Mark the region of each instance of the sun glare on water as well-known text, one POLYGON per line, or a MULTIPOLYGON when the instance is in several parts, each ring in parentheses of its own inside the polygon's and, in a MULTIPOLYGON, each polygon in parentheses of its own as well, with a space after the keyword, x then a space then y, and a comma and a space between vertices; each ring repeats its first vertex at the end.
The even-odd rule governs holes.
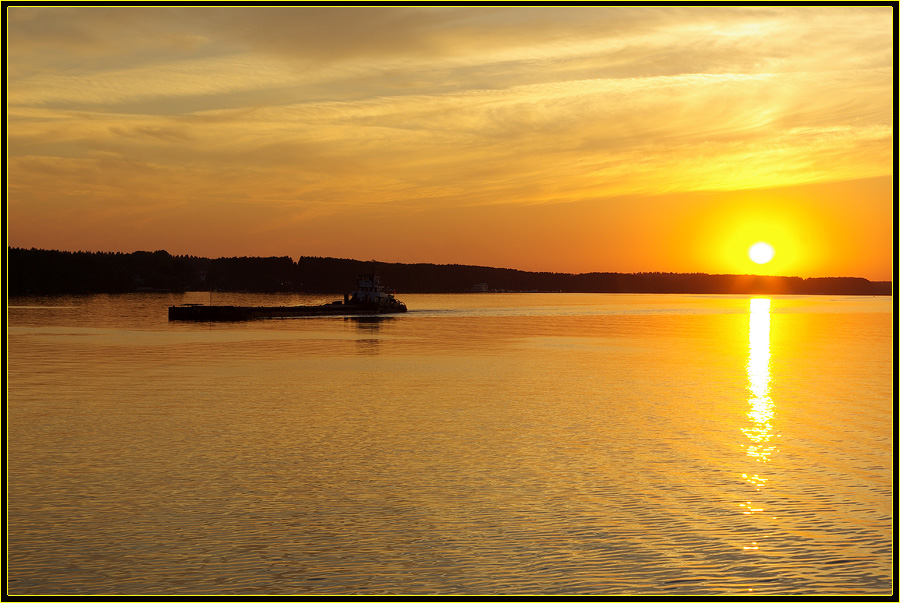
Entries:
POLYGON ((765 264, 772 260, 775 254, 773 247, 767 243, 763 242, 758 242, 751 246, 748 251, 748 255, 752 261, 758 264, 765 264))

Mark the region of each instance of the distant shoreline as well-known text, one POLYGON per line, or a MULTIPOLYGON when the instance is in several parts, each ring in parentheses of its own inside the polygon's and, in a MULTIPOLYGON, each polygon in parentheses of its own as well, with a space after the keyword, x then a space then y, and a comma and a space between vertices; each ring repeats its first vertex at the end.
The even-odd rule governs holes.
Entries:
MULTIPOLYGON (((9 296, 86 293, 217 291, 333 293, 349 290, 357 274, 372 271, 373 261, 318 257, 301 257, 296 263, 289 257, 237 257, 212 259, 193 256, 173 256, 166 251, 122 253, 118 252, 73 252, 33 249, 7 248, 7 290, 9 296)), ((373 262, 383 282, 402 293, 537 292, 585 293, 794 294, 861 295, 892 295, 892 281, 871 281, 858 277, 821 277, 809 278, 777 276, 647 272, 643 273, 555 273, 451 264, 414 264, 373 262)))

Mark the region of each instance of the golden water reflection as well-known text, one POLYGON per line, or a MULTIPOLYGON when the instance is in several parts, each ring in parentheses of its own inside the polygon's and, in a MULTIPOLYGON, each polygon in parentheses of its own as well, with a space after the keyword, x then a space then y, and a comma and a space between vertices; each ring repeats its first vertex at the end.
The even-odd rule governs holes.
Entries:
MULTIPOLYGON (((767 298, 750 299, 749 336, 749 346, 747 368, 748 388, 750 392, 748 417, 750 421, 748 426, 741 430, 750 442, 744 444, 747 456, 760 463, 768 463, 777 449, 775 442, 776 437, 772 423, 775 412, 775 405, 770 395, 771 381, 770 318, 771 300, 767 298)), ((741 476, 759 492, 768 480, 757 473, 745 473, 741 476)), ((764 509, 757 503, 749 500, 740 504, 745 515, 752 515, 763 513, 764 509)), ((756 541, 743 548, 747 550, 758 550, 759 546, 756 541)))
MULTIPOLYGON (((751 408, 747 415, 751 422, 750 426, 741 430, 751 442, 746 447, 748 455, 763 463, 769 462, 776 447, 773 441, 775 437, 771 421, 774 415, 775 406, 770 396, 770 384, 771 380, 770 367, 771 360, 770 345, 770 312, 771 300, 767 298, 755 298, 750 300, 749 337, 749 356, 747 365, 748 387, 751 393, 749 403, 751 408)), ((758 486, 764 485, 765 480, 757 475, 746 478, 758 486)))

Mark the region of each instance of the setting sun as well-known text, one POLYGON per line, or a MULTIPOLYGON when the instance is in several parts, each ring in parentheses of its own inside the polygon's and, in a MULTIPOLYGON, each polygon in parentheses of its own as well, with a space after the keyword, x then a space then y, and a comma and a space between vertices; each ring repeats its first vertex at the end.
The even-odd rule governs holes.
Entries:
POLYGON ((326 257, 496 267, 548 273, 696 273, 810 277, 849 276, 888 281, 893 273, 893 14, 890 6, 744 8, 736 6, 571 6, 545 12, 517 6, 487 8, 391 6, 263 9, 211 5, 174 13, 162 6, 137 13, 132 7, 84 8, 14 6, 7 11, 8 247, 68 251, 125 252, 152 250, 197 257, 326 257), (778 252, 763 264, 747 255, 750 246, 763 240, 778 252))
POLYGON ((758 264, 765 264, 773 259, 775 252, 772 246, 764 242, 758 242, 751 246, 748 251, 748 255, 752 261, 758 264))

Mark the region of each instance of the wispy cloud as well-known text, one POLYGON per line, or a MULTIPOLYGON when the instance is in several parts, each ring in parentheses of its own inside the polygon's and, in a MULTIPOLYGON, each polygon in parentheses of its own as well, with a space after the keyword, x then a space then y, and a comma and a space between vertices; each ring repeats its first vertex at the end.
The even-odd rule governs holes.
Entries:
POLYGON ((893 168, 893 44, 891 7, 661 7, 495 7, 13 7, 8 10, 8 137, 10 202, 45 208, 84 202, 159 209, 225 202, 293 209, 300 215, 339 211, 342 206, 438 207, 572 202, 630 194, 751 188, 889 175, 893 168))

